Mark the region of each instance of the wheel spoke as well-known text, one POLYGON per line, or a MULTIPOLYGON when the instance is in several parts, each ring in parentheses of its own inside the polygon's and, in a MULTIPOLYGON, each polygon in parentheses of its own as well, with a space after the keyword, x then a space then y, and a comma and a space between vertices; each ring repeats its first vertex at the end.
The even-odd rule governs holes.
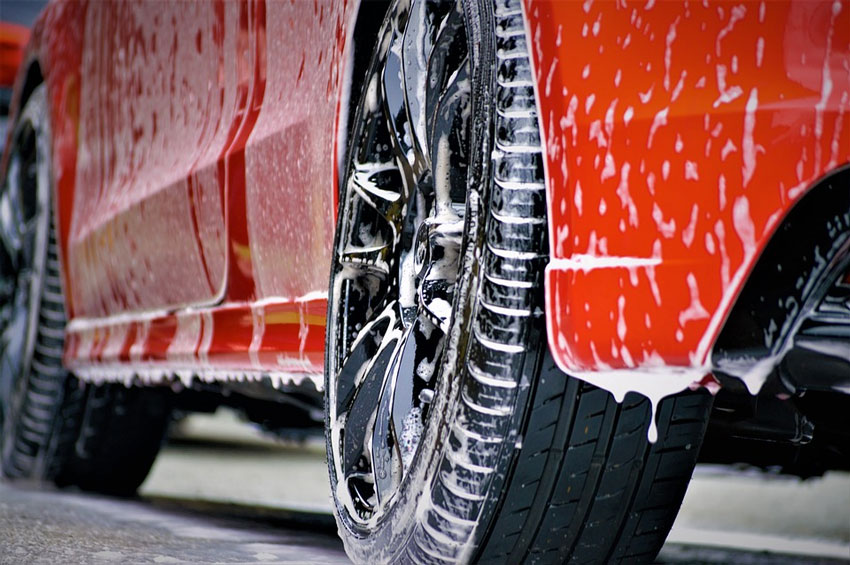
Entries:
POLYGON ((429 0, 415 0, 410 9, 410 17, 404 33, 402 48, 402 60, 404 72, 404 85, 409 121, 415 133, 414 138, 418 153, 428 160, 427 111, 428 64, 433 50, 433 43, 448 12, 455 7, 449 2, 429 0))
POLYGON ((29 269, 34 263, 35 246, 36 232, 38 228, 38 218, 32 218, 22 224, 20 231, 20 247, 19 251, 20 255, 20 262, 23 269, 29 269))
POLYGON ((336 377, 336 385, 337 413, 342 413, 349 408, 359 385, 363 381, 372 360, 377 354, 393 323, 393 317, 382 314, 358 332, 351 346, 350 351, 341 364, 336 377))
POLYGON ((464 17, 460 10, 460 4, 456 3, 444 18, 439 27, 429 56, 427 74, 426 107, 426 120, 429 125, 427 132, 430 146, 430 141, 433 137, 433 129, 437 107, 445 89, 447 80, 453 75, 457 67, 452 68, 457 61, 452 57, 454 52, 459 51, 464 47, 457 44, 465 41, 465 35, 463 31, 464 17))
POLYGON ((397 488, 405 471, 409 466, 418 445, 422 432, 422 411, 417 402, 422 385, 416 385, 417 381, 427 383, 431 379, 439 350, 438 341, 442 338, 430 330, 431 326, 427 319, 418 318, 405 332, 396 347, 388 372, 389 377, 382 390, 371 437, 371 458, 373 470, 375 492, 379 504, 388 499, 397 488), (423 325, 428 325, 428 330, 423 332, 423 325))
POLYGON ((433 179, 436 198, 436 215, 455 214, 453 204, 464 202, 466 193, 466 168, 464 164, 468 161, 466 136, 470 102, 470 83, 467 65, 462 65, 452 76, 441 100, 437 106, 431 144, 433 179))
POLYGON ((418 443, 421 432, 422 415, 416 401, 418 395, 416 381, 427 382, 431 379, 437 355, 437 350, 433 333, 429 330, 427 336, 423 331, 423 324, 430 324, 427 320, 419 319, 409 328, 407 338, 398 360, 396 381, 393 388, 393 397, 391 409, 393 428, 397 437, 397 443, 404 469, 408 468, 418 443))
POLYGON ((353 172, 348 182, 347 199, 344 215, 346 222, 338 260, 340 264, 369 269, 385 275, 390 271, 391 255, 398 231, 398 221, 393 218, 399 205, 400 196, 392 191, 378 186, 377 181, 381 178, 386 182, 388 176, 392 176, 391 165, 382 167, 373 165, 363 165, 353 172))
POLYGON ((407 164, 412 166, 414 161, 413 146, 413 133, 406 109, 404 84, 400 51, 402 39, 400 32, 396 31, 393 35, 392 42, 388 52, 382 76, 383 96, 384 107, 396 149, 402 159, 406 160, 407 164))
POLYGON ((36 200, 34 180, 37 173, 34 162, 22 162, 20 156, 13 154, 10 159, 9 168, 6 181, 0 194, 0 275, 8 278, 18 271, 33 263, 35 236, 39 221, 38 204, 36 200), (26 171, 29 182, 25 185, 22 171, 26 171))
POLYGON ((350 378, 354 377, 355 386, 344 395, 340 394, 346 414, 344 432, 343 467, 347 473, 359 470, 358 465, 366 447, 366 438, 370 428, 370 421, 374 427, 379 404, 380 395, 387 386, 391 367, 401 335, 398 326, 398 319, 388 308, 377 321, 378 323, 364 330, 367 335, 355 343, 354 353, 363 345, 365 352, 374 347, 375 338, 380 336, 380 342, 371 356, 351 355, 346 361, 340 374, 350 378))
POLYGON ((343 464, 346 471, 355 470, 364 453, 365 439, 369 429, 369 423, 376 413, 380 394, 385 385, 386 374, 391 362, 397 340, 392 340, 386 347, 382 347, 364 378, 354 390, 352 400, 348 408, 344 430, 344 443, 343 464))
POLYGON ((391 247, 388 243, 369 247, 361 247, 350 245, 345 248, 340 256, 340 262, 344 264, 369 268, 382 273, 389 273, 389 268, 387 257, 391 247))
POLYGON ((403 186, 402 176, 394 164, 369 165, 363 164, 356 167, 351 177, 351 187, 362 199, 370 205, 390 224, 398 231, 403 202, 402 194, 403 186))
POLYGON ((393 348, 390 365, 386 369, 386 377, 376 411, 370 440, 370 451, 375 493, 379 504, 386 500, 400 480, 401 472, 401 457, 395 431, 392 424, 392 419, 397 385, 399 377, 399 349, 406 349, 406 336, 393 344, 393 348))
POLYGON ((427 27, 426 11, 427 2, 420 0, 415 0, 410 9, 410 18, 404 32, 401 51, 401 57, 404 81, 403 80, 404 96, 407 103, 408 121, 413 130, 412 142, 416 145, 417 151, 420 155, 424 153, 424 149, 427 145, 425 137, 425 112, 420 101, 424 101, 425 95, 426 65, 426 53, 430 51, 430 39, 427 27))
POLYGON ((10 302, 16 288, 15 281, 18 261, 16 256, 14 256, 7 250, 5 242, 0 241, 0 323, 2 323, 2 311, 6 304, 10 302))
POLYGON ((23 357, 25 353, 25 341, 27 333, 28 311, 29 294, 28 285, 23 288, 19 288, 13 299, 5 304, 3 315, 0 321, 3 325, 0 334, 0 362, 2 366, 1 372, 9 374, 4 378, 8 379, 20 372, 23 357))
POLYGON ((370 163, 377 165, 393 162, 395 156, 392 147, 393 140, 386 124, 386 117, 384 109, 380 101, 383 97, 382 87, 380 76, 375 73, 370 80, 368 97, 373 98, 369 104, 374 104, 374 108, 364 108, 364 127, 357 146, 353 148, 352 158, 354 163, 370 163))

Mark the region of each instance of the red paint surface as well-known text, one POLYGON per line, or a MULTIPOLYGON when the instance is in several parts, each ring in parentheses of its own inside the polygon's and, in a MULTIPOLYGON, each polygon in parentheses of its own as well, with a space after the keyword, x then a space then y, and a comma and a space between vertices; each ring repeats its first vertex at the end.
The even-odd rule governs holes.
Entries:
POLYGON ((207 369, 252 370, 285 373, 321 373, 323 364, 326 301, 321 299, 304 302, 215 307, 200 310, 186 311, 149 318, 123 320, 77 328, 69 332, 66 345, 66 360, 71 368, 129 363, 141 368, 162 365, 177 370, 196 368, 207 369))
MULTIPOLYGON (((334 221, 336 133, 347 42, 355 11, 343 2, 54 3, 35 27, 25 66, 36 59, 44 69, 51 105, 58 220, 70 313, 66 358, 70 366, 121 363, 317 372, 322 368, 325 299, 296 300, 326 288, 334 221)), ((659 364, 700 365, 751 265, 782 216, 818 177, 850 159, 850 64, 850 6, 846 3, 674 3, 552 2, 526 1, 546 149, 552 261, 547 274, 547 315, 553 352, 564 368, 588 370, 659 364)))
POLYGON ((66 291, 74 307, 73 316, 87 318, 213 302, 224 286, 226 269, 225 180, 217 171, 232 149, 233 129, 246 119, 244 93, 251 78, 250 69, 240 73, 239 42, 247 25, 247 5, 214 3, 168 4, 91 2, 85 17, 76 185, 66 262, 71 284, 66 291))
POLYGON ((561 366, 569 371, 666 365, 703 366, 725 317, 759 253, 782 217, 819 177, 850 160, 850 4, 846 2, 560 2, 530 0, 526 2, 546 152, 552 262, 547 271, 547 315, 551 348, 561 366))
POLYGON ((58 125, 55 154, 58 211, 69 313, 66 361, 71 367, 128 362, 185 367, 195 365, 291 372, 321 372, 326 302, 318 292, 326 289, 329 266, 336 176, 333 160, 345 51, 354 13, 347 2, 253 2, 152 3, 85 3, 49 7, 36 26, 34 46, 28 58, 46 69, 53 122, 58 125))
POLYGON ((250 254, 255 291, 258 298, 281 297, 293 298, 327 288, 335 223, 333 199, 336 192, 334 155, 337 103, 339 99, 346 33, 353 11, 344 2, 268 2, 267 7, 266 94, 245 153, 247 236, 246 254, 250 254))
POLYGON ((239 83, 237 122, 233 123, 232 135, 223 156, 227 182, 226 189, 227 246, 228 268, 226 297, 228 301, 251 300, 256 299, 255 284, 253 278, 253 260, 250 254, 250 243, 247 230, 246 191, 246 144, 257 121, 265 92, 266 72, 265 64, 266 18, 264 0, 239 3, 239 25, 237 33, 237 75, 239 83))

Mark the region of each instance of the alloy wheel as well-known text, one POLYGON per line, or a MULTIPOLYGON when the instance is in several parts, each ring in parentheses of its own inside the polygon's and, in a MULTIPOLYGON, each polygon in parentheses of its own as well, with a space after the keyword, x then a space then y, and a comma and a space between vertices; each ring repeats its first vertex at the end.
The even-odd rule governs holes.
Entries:
POLYGON ((450 328, 466 214, 470 96, 469 63, 463 14, 457 4, 419 1, 396 3, 385 21, 357 113, 347 165, 347 176, 342 189, 331 279, 332 293, 329 308, 328 388, 329 451, 337 497, 355 523, 365 527, 378 521, 391 505, 417 453, 429 409, 441 377, 439 369, 450 328))

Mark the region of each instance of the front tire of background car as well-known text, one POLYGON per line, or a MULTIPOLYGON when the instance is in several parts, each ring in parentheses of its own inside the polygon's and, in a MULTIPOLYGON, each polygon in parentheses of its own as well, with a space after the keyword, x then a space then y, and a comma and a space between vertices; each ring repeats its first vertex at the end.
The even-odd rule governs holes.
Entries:
POLYGON ((445 3, 393 2, 384 23, 354 121, 340 198, 330 284, 326 363, 326 425, 329 471, 339 531, 349 556, 357 563, 482 563, 645 562, 658 553, 679 507, 696 460, 712 400, 706 392, 686 393, 664 400, 657 411, 658 441, 646 441, 651 408, 646 398, 629 393, 619 405, 609 393, 563 374, 547 352, 541 279, 548 256, 545 187, 536 106, 520 1, 468 2, 448 10, 445 3))
POLYGON ((51 149, 46 85, 40 85, 32 92, 14 126, 6 175, 0 194, 0 468, 6 478, 49 481, 110 494, 131 495, 149 471, 169 421, 171 396, 167 389, 144 389, 116 384, 95 385, 82 382, 62 366, 66 318, 56 231, 53 219, 51 149))

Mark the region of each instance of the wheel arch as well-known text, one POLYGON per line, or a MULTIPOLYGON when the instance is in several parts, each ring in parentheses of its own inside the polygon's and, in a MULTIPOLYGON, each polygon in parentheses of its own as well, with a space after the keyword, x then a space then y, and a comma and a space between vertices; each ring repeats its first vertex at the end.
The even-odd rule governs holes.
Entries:
MULTIPOLYGON (((850 164, 845 164, 826 174, 814 183, 781 220, 754 264, 730 309, 712 349, 712 363, 717 369, 716 373, 723 383, 733 388, 741 388, 741 384, 728 380, 729 376, 740 375, 742 370, 750 369, 759 362, 774 359, 776 367, 764 378, 765 382, 777 378, 791 394, 810 387, 842 390, 850 384, 849 363, 837 352, 839 341, 830 349, 815 345, 795 345, 804 324, 832 285, 846 275, 850 252, 850 164), (844 361, 832 371, 832 381, 823 382, 815 375, 791 368, 783 359, 805 351, 810 354, 805 365, 809 367, 844 361)), ((843 318, 832 319, 835 329, 822 328, 814 333, 818 336, 828 336, 848 322, 846 313, 843 318)))

